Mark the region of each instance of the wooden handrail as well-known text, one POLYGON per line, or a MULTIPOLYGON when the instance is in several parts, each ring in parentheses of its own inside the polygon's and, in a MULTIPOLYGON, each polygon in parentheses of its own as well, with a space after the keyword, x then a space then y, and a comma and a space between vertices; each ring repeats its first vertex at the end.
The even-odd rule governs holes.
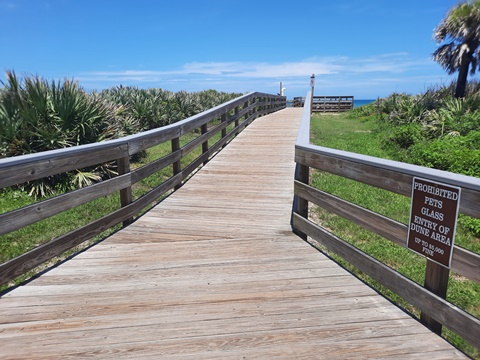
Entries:
MULTIPOLYGON (((476 218, 480 218, 480 179, 472 177, 369 156, 312 145, 309 138, 310 128, 309 93, 306 97, 300 129, 295 148, 295 159, 297 168, 294 184, 294 203, 292 217, 292 227, 294 232, 305 238, 309 236, 397 294, 422 311, 422 320, 434 331, 438 333, 443 325, 454 331, 477 347, 480 347, 480 320, 445 300, 445 292, 448 285, 448 270, 427 259, 426 279, 424 287, 420 286, 394 270, 349 244, 320 225, 313 222, 308 216, 308 204, 311 203, 347 219, 401 246, 406 247, 408 226, 310 186, 308 176, 310 169, 314 169, 327 172, 410 197, 413 178, 418 177, 460 187, 461 189, 460 212, 476 218)), ((480 283, 480 255, 455 245, 453 251, 451 266, 452 270, 473 281, 480 283)))
MULTIPOLYGON (((313 96, 312 111, 315 112, 342 112, 347 111, 353 109, 354 105, 354 96, 313 96)), ((295 107, 305 107, 305 98, 301 97, 295 97, 292 106, 295 107)))
POLYGON ((111 161, 117 161, 119 176, 24 207, 0 215, 0 236, 9 233, 104 196, 118 192, 120 196, 121 208, 68 233, 58 237, 0 265, 0 285, 8 282, 85 241, 120 223, 126 225, 134 221, 134 216, 172 190, 180 187, 196 169, 204 164, 256 118, 286 107, 286 98, 257 92, 245 95, 171 125, 114 140, 4 159, 0 159, 0 189, 54 175, 111 161), (132 185, 153 174, 169 166, 173 166, 173 175, 136 200, 132 200, 132 185), (137 169, 130 169, 130 156, 159 144, 172 143, 170 153, 137 169), (201 153, 187 165, 182 168, 181 161, 184 157, 197 147, 201 147, 201 153), (180 137, 195 131, 201 135, 187 144, 180 146, 180 137), (209 139, 220 133, 220 140, 210 145, 209 139))

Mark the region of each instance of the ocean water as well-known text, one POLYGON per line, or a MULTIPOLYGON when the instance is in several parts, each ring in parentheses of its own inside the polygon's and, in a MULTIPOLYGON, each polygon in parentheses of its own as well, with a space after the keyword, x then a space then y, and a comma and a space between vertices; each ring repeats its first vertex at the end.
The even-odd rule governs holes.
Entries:
POLYGON ((376 101, 376 99, 359 99, 361 100, 354 99, 354 108, 366 105, 372 103, 376 101))

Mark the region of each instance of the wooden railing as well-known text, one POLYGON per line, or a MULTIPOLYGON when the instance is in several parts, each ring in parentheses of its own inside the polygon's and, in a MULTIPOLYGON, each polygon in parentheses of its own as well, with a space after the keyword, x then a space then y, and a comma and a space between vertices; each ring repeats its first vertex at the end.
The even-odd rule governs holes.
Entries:
POLYGON ((60 236, 0 265, 0 285, 8 282, 85 241, 120 223, 127 225, 134 220, 134 216, 172 190, 177 188, 199 167, 204 164, 218 151, 257 117, 282 109, 286 106, 286 98, 260 93, 251 93, 171 125, 115 140, 5 159, 0 159, 0 189, 111 161, 116 161, 119 175, 113 178, 18 209, 0 215, 0 236, 9 233, 96 199, 119 192, 121 207, 101 218, 60 236), (134 170, 130 170, 130 158, 136 153, 166 142, 171 142, 171 153, 134 170), (173 175, 136 200, 132 196, 132 185, 169 166, 173 167, 173 175), (195 149, 202 147, 199 156, 182 168, 181 160, 195 149), (181 147, 180 137, 195 132, 198 136, 181 147), (209 139, 218 134, 221 138, 210 146, 209 139))
MULTIPOLYGON (((435 332, 440 333, 442 324, 480 349, 480 320, 445 300, 449 274, 448 269, 427 259, 425 283, 423 287, 345 241, 325 228, 309 219, 308 212, 309 202, 351 221, 405 248, 408 226, 327 193, 309 185, 309 173, 311 169, 327 172, 410 197, 412 192, 412 180, 416 177, 461 187, 460 212, 475 218, 480 218, 480 179, 378 158, 316 146, 310 144, 310 93, 306 98, 301 124, 295 150, 295 160, 297 164, 294 185, 295 196, 292 217, 292 229, 305 239, 310 237, 398 295, 422 312, 421 320, 435 332)), ((480 284, 480 255, 455 245, 450 270, 480 284)))
POLYGON ((305 98, 301 97, 294 97, 292 104, 292 107, 303 107, 305 102, 305 98))
MULTIPOLYGON (((312 111, 315 112, 344 112, 353 109, 354 105, 354 96, 313 96, 312 111)), ((293 107, 304 107, 305 102, 305 98, 299 97, 295 97, 293 101, 293 107)))

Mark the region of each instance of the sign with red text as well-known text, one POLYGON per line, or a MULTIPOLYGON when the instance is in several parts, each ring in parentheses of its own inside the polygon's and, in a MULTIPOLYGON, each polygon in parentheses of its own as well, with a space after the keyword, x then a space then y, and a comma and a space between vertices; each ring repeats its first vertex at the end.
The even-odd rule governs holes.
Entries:
POLYGON ((460 188, 423 179, 418 178, 414 178, 412 186, 412 199, 410 219, 407 243, 408 248, 448 268, 450 268, 459 205, 460 193, 460 188))

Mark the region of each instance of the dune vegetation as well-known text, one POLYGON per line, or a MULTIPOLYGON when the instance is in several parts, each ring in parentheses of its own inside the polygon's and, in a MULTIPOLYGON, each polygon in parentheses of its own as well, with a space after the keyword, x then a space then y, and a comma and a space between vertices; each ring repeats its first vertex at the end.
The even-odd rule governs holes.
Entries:
MULTIPOLYGON (((339 115, 314 114, 312 118, 312 144, 434 168, 479 177, 480 173, 480 102, 479 85, 474 83, 469 85, 465 98, 454 98, 455 86, 437 88, 418 95, 394 94, 370 104, 339 115)), ((311 214, 324 226, 342 238, 423 286, 426 262, 424 258, 325 210, 317 208, 311 214)), ((410 198, 327 173, 314 172, 310 184, 322 190, 403 223, 408 224, 411 202, 410 198)), ((480 317, 480 285, 453 273, 450 278, 447 299, 475 316, 480 317)), ((460 214, 458 221, 455 244, 480 254, 480 220, 460 214)), ((419 312, 401 298, 333 254, 329 254, 345 267, 370 284, 384 295, 414 315, 419 317, 419 312)), ((443 336, 474 358, 480 357, 478 349, 444 327, 443 336)))
MULTIPOLYGON (((224 93, 213 90, 191 93, 185 91, 175 92, 159 89, 142 89, 120 86, 98 92, 88 92, 80 86, 78 82, 70 79, 59 81, 50 81, 35 75, 26 75, 20 79, 13 71, 7 71, 6 76, 7 80, 0 89, 0 158, 29 154, 109 140, 171 124, 242 95, 238 93, 224 93)), ((20 185, 20 189, 35 197, 43 197, 51 195, 58 191, 72 190, 112 176, 116 174, 115 164, 102 164, 97 167, 40 180, 32 183, 20 185)))

